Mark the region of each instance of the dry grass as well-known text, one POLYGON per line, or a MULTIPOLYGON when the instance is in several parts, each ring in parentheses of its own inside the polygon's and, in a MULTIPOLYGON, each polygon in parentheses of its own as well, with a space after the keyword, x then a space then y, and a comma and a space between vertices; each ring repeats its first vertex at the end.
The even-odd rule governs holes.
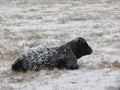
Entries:
POLYGON ((103 61, 97 65, 101 68, 109 68, 116 69, 120 69, 120 62, 118 61, 108 62, 110 61, 103 61))
MULTIPOLYGON (((120 1, 118 0, 113 0, 115 1, 111 0, 90 0, 92 1, 86 0, 65 0, 67 1, 61 0, 33 0, 35 1, 31 0, 19 0, 21 1, 13 0, 7 0, 3 1, 5 0, 0 0, 1 5, 2 4, 6 3, 10 3, 15 4, 13 3, 18 4, 24 4, 28 3, 37 4, 50 4, 61 3, 65 3, 70 1, 71 2, 75 1, 73 2, 77 1, 76 2, 78 1, 82 3, 82 4, 85 3, 83 4, 89 3, 87 4, 100 3, 110 3, 120 1)), ((76 6, 76 3, 75 4, 76 6)))
POLYGON ((120 62, 118 61, 113 61, 111 62, 107 60, 108 61, 102 61, 94 65, 89 65, 89 62, 79 61, 79 65, 80 69, 94 70, 98 70, 107 68, 115 70, 119 70, 120 68, 120 62))
POLYGON ((24 48, 26 47, 30 48, 35 47, 39 45, 43 46, 41 45, 53 46, 55 43, 55 41, 59 41, 59 42, 55 44, 57 45, 62 44, 66 42, 66 40, 62 38, 70 38, 70 34, 69 36, 70 33, 65 32, 51 31, 53 34, 49 33, 49 31, 32 30, 25 30, 15 33, 17 32, 9 32, 11 31, 7 29, 1 33, 5 34, 4 35, 2 38, 3 40, 7 40, 8 42, 6 43, 8 47, 10 47, 9 49, 4 46, 4 43, 1 43, 0 47, 2 50, 0 58, 2 60, 4 59, 11 60, 15 59, 16 55, 19 55, 23 50, 24 52, 24 48), (24 45, 19 46, 18 42, 22 41, 23 40, 26 42, 24 43, 22 44, 24 45), (54 41, 50 41, 50 40, 46 42, 43 41, 48 39, 49 38, 53 40, 56 40, 54 41), (21 36, 17 34, 20 33, 21 35, 21 36), (56 35, 52 35, 55 33, 56 33, 56 35))
POLYGON ((17 5, 26 4, 34 4, 32 5, 37 4, 47 4, 52 5, 58 3, 66 3, 68 1, 68 2, 73 0, 66 0, 67 1, 61 0, 19 0, 21 1, 15 0, 7 0, 3 1, 5 0, 0 0, 0 3, 3 4, 13 4, 17 5))
POLYGON ((120 90, 120 87, 115 87, 111 86, 106 88, 108 90, 120 90))
MULTIPOLYGON (((0 68, 0 89, 11 90, 16 89, 9 85, 16 85, 16 84, 20 85, 17 89, 23 90, 29 87, 25 85, 34 86, 38 81, 41 86, 45 85, 49 85, 50 81, 59 79, 64 74, 70 75, 70 79, 76 79, 77 74, 79 76, 76 81, 68 80, 72 85, 76 85, 79 87, 86 87, 84 84, 87 81, 91 82, 96 83, 96 81, 90 79, 85 77, 86 81, 82 80, 81 75, 85 75, 88 72, 93 72, 92 76, 97 75, 95 71, 100 71, 101 74, 106 68, 112 71, 119 71, 120 69, 119 55, 120 51, 119 34, 120 33, 119 26, 119 20, 120 16, 119 11, 120 9, 118 5, 119 0, 0 0, 0 6, 1 11, 0 20, 0 28, 1 26, 0 33, 0 68), (81 68, 75 71, 70 71, 62 69, 62 70, 57 69, 49 70, 45 68, 40 70, 39 72, 29 71, 26 73, 11 72, 11 66, 17 56, 27 48, 38 46, 57 46, 61 45, 78 36, 81 36, 86 38, 92 48, 94 52, 89 56, 85 58, 81 58, 78 62, 80 67, 81 68), (77 80, 83 83, 84 86, 77 84, 77 80), (110 50, 105 50, 104 47, 111 48, 110 50), (50 28, 45 28, 50 24, 50 28), (3 9, 6 8, 7 12, 3 9), (42 27, 37 27, 40 25, 42 27), (71 25, 68 24, 71 23, 71 25)), ((118 90, 120 88, 111 86, 105 89, 112 90, 118 90)), ((103 76, 106 81, 111 77, 116 77, 111 75, 103 76), (107 79, 105 77, 109 77, 107 79)), ((54 90, 59 90, 60 86, 54 85, 54 90)), ((75 88, 66 87, 71 90, 76 90, 76 86, 75 88)), ((102 80, 103 78, 96 77, 94 77, 99 79, 97 80, 102 80)), ((91 87, 96 87, 91 85, 93 83, 90 83, 91 87)), ((100 84, 102 83, 97 83, 100 84)))
POLYGON ((112 67, 120 69, 120 62, 119 61, 115 61, 111 63, 112 65, 112 67))

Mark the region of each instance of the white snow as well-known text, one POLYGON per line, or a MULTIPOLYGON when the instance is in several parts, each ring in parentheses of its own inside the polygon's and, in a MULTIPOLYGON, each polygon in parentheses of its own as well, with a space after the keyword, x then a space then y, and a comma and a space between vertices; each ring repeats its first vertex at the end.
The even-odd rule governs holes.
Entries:
POLYGON ((6 1, 0 0, 0 90, 120 90, 120 1, 118 0, 28 0, 8 0, 6 1), (78 60, 78 64, 80 68, 77 70, 59 70, 55 68, 54 70, 41 70, 37 72, 31 71, 26 72, 28 73, 16 73, 11 71, 11 67, 17 55, 18 55, 29 48, 37 46, 58 46, 63 44, 69 41, 79 36, 80 36, 86 39, 93 50, 93 53, 78 60))

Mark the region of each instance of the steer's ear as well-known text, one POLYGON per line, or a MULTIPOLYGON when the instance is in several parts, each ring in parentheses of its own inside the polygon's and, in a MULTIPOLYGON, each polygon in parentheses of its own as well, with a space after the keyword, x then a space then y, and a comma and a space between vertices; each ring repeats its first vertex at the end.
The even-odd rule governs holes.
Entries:
POLYGON ((87 41, 83 38, 81 37, 80 37, 78 38, 78 42, 82 42, 80 43, 85 42, 87 41))

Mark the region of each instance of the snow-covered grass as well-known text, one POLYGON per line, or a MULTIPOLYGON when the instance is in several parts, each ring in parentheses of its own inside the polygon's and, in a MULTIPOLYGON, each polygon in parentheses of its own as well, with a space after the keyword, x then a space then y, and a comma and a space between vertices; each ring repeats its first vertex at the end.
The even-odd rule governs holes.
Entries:
POLYGON ((120 1, 118 0, 0 0, 0 90, 120 90, 120 1), (41 46, 58 46, 64 43, 69 41, 78 36, 84 37, 88 42, 93 49, 94 52, 91 55, 83 57, 77 61, 80 68, 77 70, 71 71, 73 70, 59 70, 55 68, 54 70, 41 70, 37 72, 31 71, 26 72, 28 73, 16 73, 11 70, 11 66, 16 56, 26 49, 40 45, 41 46))

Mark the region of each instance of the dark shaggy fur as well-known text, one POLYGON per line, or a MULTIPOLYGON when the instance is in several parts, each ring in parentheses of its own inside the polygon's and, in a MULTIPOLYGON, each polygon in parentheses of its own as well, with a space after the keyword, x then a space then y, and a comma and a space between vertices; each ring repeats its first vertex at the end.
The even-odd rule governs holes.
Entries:
POLYGON ((82 56, 87 55, 92 53, 92 49, 90 47, 87 43, 86 40, 80 37, 77 38, 59 47, 54 47, 50 48, 44 47, 43 48, 39 47, 30 49, 19 56, 17 58, 15 62, 12 66, 12 70, 17 71, 24 71, 24 72, 28 70, 39 70, 41 66, 42 67, 49 67, 47 68, 56 67, 60 68, 62 67, 67 69, 71 69, 72 70, 77 69, 79 68, 77 63, 77 59, 81 58, 82 56))

